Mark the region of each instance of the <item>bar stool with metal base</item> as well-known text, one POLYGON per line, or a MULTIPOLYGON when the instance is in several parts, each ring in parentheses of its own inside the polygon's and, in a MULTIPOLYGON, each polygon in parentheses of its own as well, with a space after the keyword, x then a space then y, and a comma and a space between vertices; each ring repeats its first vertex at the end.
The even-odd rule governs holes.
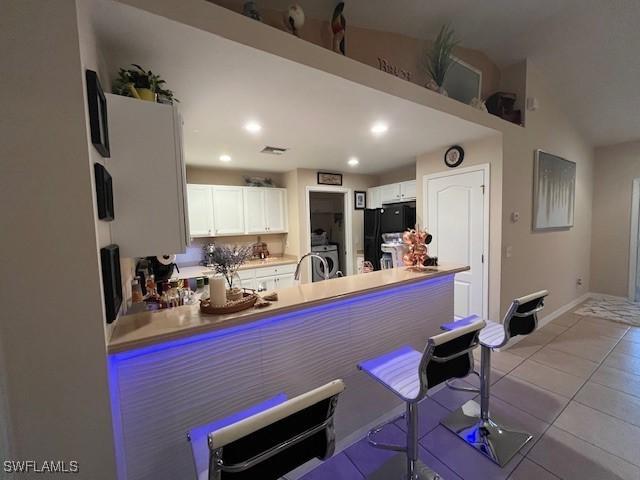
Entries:
POLYGON ((189 430, 188 437, 191 444, 198 480, 276 480, 315 457, 324 460, 332 456, 335 448, 334 415, 339 394, 345 389, 343 380, 334 380, 328 384, 289 400, 282 394, 224 419, 189 430))
MULTIPOLYGON (((497 417, 490 415, 489 407, 491 378, 491 351, 505 346, 512 337, 531 334, 538 326, 537 314, 544 307, 544 298, 548 295, 548 291, 541 291, 513 300, 501 324, 487 320, 487 325, 480 333, 481 354, 480 389, 456 386, 448 382, 447 386, 452 389, 480 393, 480 406, 474 400, 470 400, 457 410, 441 421, 443 425, 500 466, 505 466, 511 459, 532 437, 529 433, 518 431, 504 425, 497 417)), ((465 320, 449 323, 442 326, 444 330, 453 331, 464 326, 469 320, 465 320)))
POLYGON ((404 453, 406 455, 396 455, 379 470, 367 478, 385 480, 432 480, 441 478, 418 460, 418 403, 427 396, 428 389, 436 386, 449 379, 466 377, 473 369, 473 357, 472 350, 479 345, 479 332, 485 325, 484 321, 477 319, 464 327, 430 337, 422 354, 408 346, 358 364, 358 368, 368 374, 404 401, 406 405, 407 440, 405 446, 383 444, 374 440, 374 436, 388 423, 394 422, 397 418, 387 422, 369 431, 368 438, 370 444, 375 447, 404 453))

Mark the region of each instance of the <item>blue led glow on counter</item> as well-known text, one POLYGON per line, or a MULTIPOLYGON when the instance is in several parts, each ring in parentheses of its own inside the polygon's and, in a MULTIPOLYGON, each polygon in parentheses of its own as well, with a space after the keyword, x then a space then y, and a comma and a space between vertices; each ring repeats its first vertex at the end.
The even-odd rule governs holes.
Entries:
POLYGON ((211 340, 241 333, 260 328, 269 324, 282 322, 292 318, 298 317, 340 308, 346 305, 363 303, 381 297, 390 297, 401 291, 406 293, 424 289, 426 285, 437 285, 451 282, 452 274, 429 279, 405 285, 393 287, 375 292, 350 295, 346 298, 329 299, 326 303, 316 306, 304 307, 292 312, 282 313, 274 312, 273 316, 260 319, 241 325, 233 326, 210 332, 196 334, 183 338, 172 340, 166 340, 160 343, 127 351, 109 354, 110 363, 115 363, 144 355, 148 355, 190 344, 211 340))

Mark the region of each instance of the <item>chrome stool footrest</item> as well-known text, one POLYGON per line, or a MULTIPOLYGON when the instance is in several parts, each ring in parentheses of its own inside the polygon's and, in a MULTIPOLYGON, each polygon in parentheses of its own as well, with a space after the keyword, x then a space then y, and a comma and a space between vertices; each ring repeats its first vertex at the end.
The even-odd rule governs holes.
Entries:
POLYGON ((503 468, 511 460, 514 455, 532 439, 532 435, 504 426, 498 417, 490 417, 486 420, 482 420, 480 407, 474 400, 470 400, 440 422, 467 443, 478 450, 503 468))
POLYGON ((403 413, 369 430, 367 434, 367 440, 370 445, 375 448, 400 452, 406 452, 408 447, 399 445, 383 443, 384 442, 378 442, 374 440, 374 436, 378 434, 387 425, 395 423, 397 420, 406 418, 406 414, 403 413))
MULTIPOLYGON (((480 389, 479 388, 471 387, 466 387, 458 386, 453 383, 456 380, 460 380, 458 379, 450 379, 445 382, 446 386, 450 389, 457 391, 461 391, 475 393, 480 393, 480 389)), ((480 378, 480 374, 476 371, 470 372, 480 378)))
MULTIPOLYGON (((387 461, 377 470, 366 477, 366 480, 407 480, 407 467, 406 456, 399 454, 394 456, 387 461)), ((422 462, 418 460, 415 465, 413 480, 444 480, 444 478, 430 469, 422 462)))

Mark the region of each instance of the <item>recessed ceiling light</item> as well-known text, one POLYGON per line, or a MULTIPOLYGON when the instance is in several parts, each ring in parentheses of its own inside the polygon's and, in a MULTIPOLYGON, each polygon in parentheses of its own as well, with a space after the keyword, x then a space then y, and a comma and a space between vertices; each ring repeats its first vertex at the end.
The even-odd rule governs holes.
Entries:
POLYGON ((354 167, 358 165, 359 164, 359 160, 355 157, 350 157, 348 161, 348 165, 354 167))
POLYGON ((387 132, 388 130, 388 125, 384 123, 380 122, 374 124, 371 128, 371 132, 375 135, 381 135, 387 132))
POLYGON ((230 155, 224 154, 219 157, 219 159, 220 161, 225 162, 230 162, 232 159, 230 155))
POLYGON ((246 123, 244 127, 248 132, 253 133, 257 133, 261 131, 262 127, 260 124, 254 121, 251 121, 246 123))

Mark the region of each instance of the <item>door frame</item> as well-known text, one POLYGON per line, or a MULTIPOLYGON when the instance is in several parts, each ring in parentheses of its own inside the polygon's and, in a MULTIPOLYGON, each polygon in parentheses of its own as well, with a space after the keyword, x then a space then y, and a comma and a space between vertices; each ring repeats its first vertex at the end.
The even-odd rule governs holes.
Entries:
POLYGON ((490 163, 485 163, 463 168, 457 168, 454 170, 450 170, 429 174, 423 176, 423 219, 425 227, 428 232, 429 226, 428 201, 429 194, 428 189, 428 182, 432 180, 464 174, 480 171, 484 172, 484 180, 483 225, 483 254, 484 258, 483 269, 483 293, 482 291, 483 303, 482 314, 484 320, 488 319, 489 303, 489 274, 490 258, 489 254, 490 250, 489 246, 490 238, 490 198, 491 194, 490 171, 490 163))
POLYGON ((632 183, 632 199, 630 225, 630 240, 629 263, 628 297, 630 301, 635 302, 635 295, 638 263, 638 238, 640 223, 640 177, 634 179, 632 183))
MULTIPOLYGON (((311 252, 311 237, 310 233, 311 229, 310 212, 310 192, 340 193, 343 195, 345 224, 344 226, 345 236, 345 256, 347 265, 344 274, 347 275, 353 275, 354 270, 353 265, 354 261, 353 248, 352 215, 352 189, 344 187, 332 186, 306 186, 305 203, 305 239, 303 244, 307 246, 307 252, 311 252)), ((307 274, 311 275, 310 269, 307 274)))

